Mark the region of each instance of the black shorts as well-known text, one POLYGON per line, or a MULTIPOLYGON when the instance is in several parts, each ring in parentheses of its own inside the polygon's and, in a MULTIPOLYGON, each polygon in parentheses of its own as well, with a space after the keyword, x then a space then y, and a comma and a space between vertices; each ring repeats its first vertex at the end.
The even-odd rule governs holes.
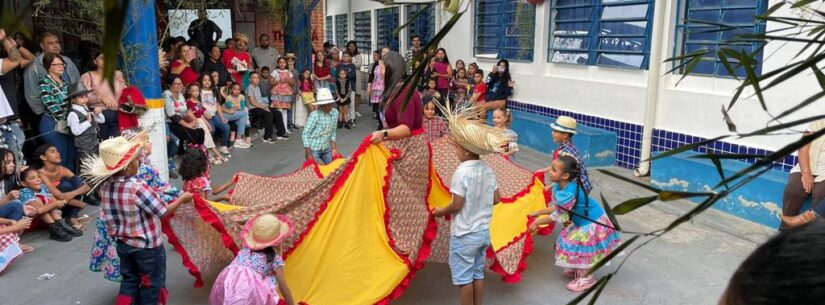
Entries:
POLYGON ((336 105, 343 106, 347 106, 352 103, 351 102, 349 98, 347 100, 346 98, 343 102, 339 101, 335 102, 338 104, 336 105))

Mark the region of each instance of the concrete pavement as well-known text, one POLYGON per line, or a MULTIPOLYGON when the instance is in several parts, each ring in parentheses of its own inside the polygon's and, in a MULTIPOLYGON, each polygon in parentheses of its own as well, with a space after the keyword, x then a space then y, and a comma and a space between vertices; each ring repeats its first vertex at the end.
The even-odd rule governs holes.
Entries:
MULTIPOLYGON (((603 292, 600 304, 715 304, 731 273, 756 245, 772 234, 771 230, 715 211, 710 211, 635 253, 603 292)), ((112 304, 119 284, 104 280, 101 274, 88 271, 88 260, 94 232, 88 228, 84 236, 68 243, 50 241, 43 230, 23 235, 24 242, 37 248, 33 253, 23 256, 0 276, 0 305, 45 305, 112 304), (56 273, 53 280, 37 280, 42 273, 56 273)), ((527 261, 528 267, 520 284, 503 284, 495 274, 488 272, 485 284, 486 304, 564 304, 576 296, 565 289, 567 280, 554 265, 552 248, 557 232, 550 236, 536 238, 534 251, 527 261)), ((304 160, 299 131, 293 134, 293 139, 273 144, 256 143, 252 150, 234 150, 232 161, 213 169, 213 182, 220 183, 237 171, 266 175, 283 174, 297 169, 304 160)), ((393 304, 408 305, 439 304, 457 304, 458 290, 451 284, 448 266, 443 264, 429 264, 419 271, 406 293, 393 304)), ((192 288, 193 279, 181 265, 180 256, 167 246, 167 286, 170 291, 170 304, 206 304, 212 279, 207 277, 205 288, 192 288)), ((681 202, 658 203, 618 218, 624 229, 634 231, 651 231, 666 225, 694 204, 681 202)), ((643 190, 591 170, 596 194, 600 192, 613 204, 647 193, 643 190)), ((365 107, 361 110, 365 115, 355 130, 340 129, 338 135, 339 150, 344 154, 350 154, 366 135, 375 128, 374 121, 365 117, 372 115, 365 107)), ((545 166, 550 157, 526 150, 519 153, 519 163, 533 169, 545 166)), ((97 214, 97 208, 91 207, 82 212, 93 216, 97 214)), ((630 170, 614 168, 619 173, 631 176, 630 170)), ((611 270, 618 265, 618 261, 604 270, 611 270)))

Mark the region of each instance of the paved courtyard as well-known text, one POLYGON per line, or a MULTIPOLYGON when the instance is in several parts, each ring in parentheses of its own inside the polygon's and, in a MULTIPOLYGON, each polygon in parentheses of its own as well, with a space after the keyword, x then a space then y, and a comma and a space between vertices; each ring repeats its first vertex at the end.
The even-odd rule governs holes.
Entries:
MULTIPOLYGON (((615 276, 603 293, 601 304, 715 304, 732 272, 757 244, 773 234, 769 229, 711 210, 693 222, 686 224, 634 254, 621 273, 615 276)), ((68 243, 60 243, 49 240, 45 230, 23 235, 24 242, 37 248, 34 252, 22 257, 0 276, 0 292, 6 305, 112 304, 119 285, 105 280, 101 274, 88 271, 89 254, 94 232, 88 228, 84 236, 68 243), (55 273, 53 280, 38 280, 38 276, 45 273, 55 273)), ((553 264, 552 247, 558 232, 550 236, 536 238, 534 251, 527 261, 528 267, 520 284, 503 284, 494 273, 489 273, 485 286, 486 304, 565 304, 576 295, 564 289, 567 281, 553 264)), ((256 147, 250 150, 234 150, 231 163, 213 168, 213 181, 220 184, 238 170, 265 175, 283 174, 297 169, 303 161, 303 152, 299 133, 294 133, 292 140, 271 144, 255 143, 256 147)), ((429 264, 418 273, 405 294, 392 304, 409 305, 440 304, 457 304, 457 290, 451 284, 448 266, 443 264, 429 264)), ((167 286, 170 291, 170 304, 206 304, 213 278, 207 278, 205 288, 192 288, 193 279, 182 266, 180 256, 167 245, 167 286)), ((693 204, 688 202, 656 203, 619 218, 622 228, 633 231, 651 231, 662 227, 693 204)), ((613 204, 647 193, 643 190, 591 170, 596 198, 600 192, 613 204)), ((366 135, 374 129, 373 120, 363 118, 355 130, 338 130, 339 149, 345 154, 351 153, 366 135)), ((527 168, 536 169, 548 162, 549 156, 523 150, 518 159, 527 168)), ((89 207, 83 213, 97 216, 97 207, 89 207)), ((632 175, 628 169, 612 168, 621 174, 632 175)), ((614 264, 604 270, 611 270, 619 264, 614 264)), ((369 114, 365 107, 361 113, 369 114)))

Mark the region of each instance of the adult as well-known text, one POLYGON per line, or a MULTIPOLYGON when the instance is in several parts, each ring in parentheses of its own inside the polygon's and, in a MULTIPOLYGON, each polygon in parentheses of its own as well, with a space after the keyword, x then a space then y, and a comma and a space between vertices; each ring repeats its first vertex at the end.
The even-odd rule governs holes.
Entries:
POLYGON ((233 42, 234 40, 235 49, 225 49, 222 57, 222 61, 233 80, 244 88, 248 85, 248 80, 244 81, 253 66, 252 60, 250 55, 247 51, 249 38, 243 33, 236 33, 233 42))
POLYGON ((198 74, 191 65, 191 64, 195 57, 190 46, 186 44, 180 44, 176 50, 176 59, 171 63, 170 70, 170 75, 178 75, 182 79, 184 86, 197 82, 198 74))
POLYGON ((72 138, 69 133, 66 119, 68 112, 68 85, 61 76, 65 73, 66 63, 63 61, 64 57, 56 53, 46 53, 42 58, 42 65, 49 67, 46 74, 42 75, 38 83, 38 87, 40 91, 40 100, 44 108, 39 127, 40 135, 45 143, 54 145, 61 154, 61 165, 75 172, 75 147, 72 138))
POLYGON ((202 67, 205 60, 205 54, 199 49, 199 45, 193 40, 191 39, 185 43, 188 47, 189 45, 190 58, 192 58, 190 65, 195 71, 195 72, 199 73, 202 71, 202 67))
POLYGON ((276 67, 278 58, 281 56, 277 49, 270 46, 270 38, 268 34, 259 34, 258 46, 253 49, 251 53, 255 61, 256 67, 259 69, 263 67, 268 67, 274 70, 276 67))
POLYGON ((405 52, 404 56, 404 60, 408 63, 407 72, 408 75, 411 75, 415 67, 413 65, 413 60, 414 56, 422 50, 421 46, 422 42, 419 35, 413 35, 411 38, 411 45, 409 49, 405 52))
POLYGON ((45 32, 38 36, 38 43, 43 53, 36 56, 33 60, 33 64, 26 69, 23 82, 27 103, 35 114, 40 115, 47 111, 41 98, 41 93, 39 85, 40 80, 44 78, 48 74, 47 69, 49 67, 43 65, 43 59, 46 54, 57 54, 60 58, 65 67, 62 72, 58 77, 66 84, 79 82, 80 74, 74 63, 67 57, 60 54, 62 50, 58 37, 54 34, 50 32, 45 32))
POLYGON ((222 35, 222 31, 216 23, 209 19, 205 9, 198 9, 198 19, 191 22, 187 32, 191 39, 195 41, 203 53, 205 54, 209 52, 209 47, 213 45, 218 41, 219 41, 222 35))
POLYGON ((214 71, 218 73, 218 77, 217 84, 225 84, 230 78, 229 72, 221 60, 221 55, 222 55, 220 47, 216 45, 213 45, 208 53, 208 57, 205 61, 202 68, 202 72, 208 74, 214 71))
POLYGON ((350 55, 352 59, 352 63, 359 69, 361 68, 364 63, 362 58, 358 49, 357 42, 353 41, 349 41, 346 45, 346 47, 344 51, 344 53, 350 55))
MULTIPOLYGON (((791 171, 783 195, 783 214, 789 221, 791 216, 795 216, 799 214, 803 203, 809 196, 812 200, 812 208, 817 208, 825 197, 825 137, 820 137, 802 147, 798 151, 798 162, 791 171)), ((805 134, 816 132, 825 128, 825 120, 820 120, 810 124, 808 129, 805 134)), ((788 221, 784 221, 780 228, 785 230, 788 226, 788 221)), ((814 216, 810 211, 802 215, 803 217, 814 216)))
POLYGON ((126 86, 125 80, 121 71, 115 71, 113 87, 103 76, 105 62, 103 52, 99 49, 94 49, 90 54, 92 71, 85 73, 81 76, 81 81, 85 86, 93 91, 87 94, 89 108, 103 108, 103 114, 105 118, 105 122, 99 125, 98 135, 100 140, 104 140, 119 135, 118 120, 118 102, 121 96, 123 90, 126 86))
POLYGON ((440 102, 444 103, 448 94, 449 86, 453 76, 453 70, 444 48, 439 48, 430 64, 430 78, 436 80, 436 89, 444 99, 440 99, 440 102))
POLYGON ((398 52, 391 51, 382 58, 384 62, 386 69, 384 80, 385 86, 382 109, 385 129, 373 132, 371 136, 371 142, 376 143, 387 139, 395 140, 409 137, 413 131, 421 128, 423 123, 423 109, 420 95, 413 89, 411 84, 402 89, 403 82, 402 80, 405 73, 405 63, 402 56, 398 52), (413 90, 412 95, 405 108, 404 103, 408 90, 413 90))
POLYGON ((21 160, 23 159, 22 149, 25 138, 22 127, 22 122, 20 118, 20 110, 18 102, 18 80, 17 75, 19 70, 29 65, 34 59, 34 55, 26 48, 19 44, 17 40, 7 36, 4 30, 0 28, 0 44, 3 46, 0 49, 0 87, 2 87, 2 91, 0 91, 0 135, 0 140, 4 146, 9 148, 13 153, 16 159, 21 160), (9 105, 7 109, 5 105, 9 105))
POLYGON ((487 91, 485 95, 485 101, 484 108, 487 110, 497 109, 506 107, 508 97, 512 95, 513 89, 515 83, 510 76, 509 63, 506 59, 501 59, 492 69, 485 81, 487 84, 487 91))
POLYGON ((223 112, 219 100, 219 92, 210 75, 203 72, 199 78, 201 104, 205 108, 204 117, 208 120, 213 131, 213 135, 219 135, 222 141, 217 145, 220 153, 228 157, 231 155, 228 149, 229 144, 230 128, 227 121, 223 116, 223 112))
POLYGON ((323 51, 316 52, 315 62, 313 65, 312 76, 316 90, 319 88, 331 88, 331 83, 333 83, 332 72, 329 61, 326 60, 326 53, 323 51))
POLYGON ((203 129, 198 128, 198 124, 192 112, 188 110, 183 92, 184 88, 184 83, 180 76, 174 75, 170 77, 169 89, 163 92, 164 108, 167 119, 167 123, 171 132, 181 141, 181 145, 185 143, 195 144, 199 145, 204 143, 205 134, 203 129))
POLYGON ((352 119, 354 123, 356 117, 361 117, 361 114, 358 108, 359 102, 356 98, 356 92, 355 87, 358 82, 357 80, 361 77, 361 73, 359 73, 364 63, 361 55, 358 49, 357 43, 354 41, 349 41, 346 45, 346 47, 343 53, 350 56, 351 62, 356 68, 353 74, 347 77, 354 81, 351 82, 352 86, 351 98, 352 104, 349 108, 349 113, 348 117, 352 119))

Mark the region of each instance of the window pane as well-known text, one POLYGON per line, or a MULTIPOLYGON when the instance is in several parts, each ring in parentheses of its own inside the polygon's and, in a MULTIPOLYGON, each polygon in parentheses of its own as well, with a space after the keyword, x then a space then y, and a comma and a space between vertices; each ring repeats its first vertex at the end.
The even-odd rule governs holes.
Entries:
POLYGON ((576 23, 561 23, 557 24, 555 30, 553 34, 556 35, 588 35, 590 28, 590 22, 578 22, 576 23))
POLYGON ((588 5, 592 3, 592 0, 557 0, 556 6, 561 6, 580 5, 588 5))
POLYGON ((604 53, 600 55, 597 64, 602 65, 608 66, 625 67, 630 67, 637 68, 641 67, 644 59, 644 55, 620 54, 612 54, 604 53))
POLYGON ((629 22, 602 22, 601 25, 600 35, 636 35, 641 36, 645 34, 646 30, 647 22, 645 21, 633 21, 629 22))
POLYGON ((553 44, 553 48, 558 49, 582 49, 584 50, 588 49, 589 43, 589 38, 585 37, 558 37, 558 36, 554 38, 553 44))
POLYGON ((474 48, 476 56, 528 60, 532 60, 535 28, 535 6, 525 3, 521 0, 475 0, 475 44, 474 48))
POLYGON ((716 72, 715 65, 715 61, 711 61, 703 60, 700 63, 695 66, 691 72, 693 74, 708 74, 712 75, 716 72))
POLYGON ((720 23, 721 21, 720 11, 716 10, 699 10, 697 11, 690 11, 688 15, 688 19, 694 21, 703 21, 716 23, 720 23))
POLYGON ((741 27, 739 28, 722 31, 722 41, 742 40, 747 38, 741 36, 743 35, 752 34, 756 33, 754 27, 741 27))
POLYGON ((645 18, 647 14, 648 8, 648 4, 643 4, 639 5, 632 5, 612 6, 608 6, 604 7, 602 14, 602 19, 632 18, 645 18))
POLYGON ((642 53, 645 49, 645 38, 601 38, 599 48, 601 50, 620 51, 633 52, 637 52, 642 53))
POLYGON ((577 20, 589 20, 591 16, 592 7, 578 7, 580 8, 558 9, 556 11, 556 21, 577 20))
POLYGON ((715 27, 698 27, 696 28, 692 28, 688 31, 686 40, 689 42, 696 42, 703 41, 714 42, 719 39, 720 30, 715 27))
POLYGON ((587 64, 589 55, 583 52, 570 52, 554 51, 551 61, 553 62, 562 63, 579 64, 583 64, 581 65, 587 64))
POLYGON ((725 24, 753 24, 755 11, 752 9, 738 9, 736 10, 727 10, 723 11, 722 16, 722 22, 725 24))
POLYGON ((370 11, 365 11, 363 12, 358 12, 354 13, 354 39, 356 42, 360 52, 369 54, 372 50, 371 21, 371 15, 370 11))
POLYGON ((723 5, 730 6, 751 6, 756 7, 758 1, 750 0, 723 0, 723 5))
POLYGON ((688 4, 689 9, 690 8, 700 8, 715 7, 719 7, 721 4, 721 0, 690 0, 688 4))
POLYGON ((335 44, 339 46, 343 46, 347 43, 348 39, 348 16, 345 14, 335 15, 336 37, 335 44))

